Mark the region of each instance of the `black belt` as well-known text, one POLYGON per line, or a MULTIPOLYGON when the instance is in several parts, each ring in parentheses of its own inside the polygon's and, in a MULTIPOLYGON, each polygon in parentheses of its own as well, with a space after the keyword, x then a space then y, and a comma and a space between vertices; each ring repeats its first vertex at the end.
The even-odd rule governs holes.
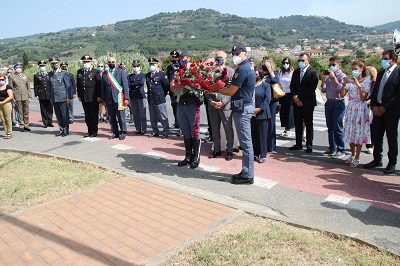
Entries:
POLYGON ((339 99, 327 99, 327 102, 330 102, 339 103, 343 101, 343 99, 337 100, 339 99))

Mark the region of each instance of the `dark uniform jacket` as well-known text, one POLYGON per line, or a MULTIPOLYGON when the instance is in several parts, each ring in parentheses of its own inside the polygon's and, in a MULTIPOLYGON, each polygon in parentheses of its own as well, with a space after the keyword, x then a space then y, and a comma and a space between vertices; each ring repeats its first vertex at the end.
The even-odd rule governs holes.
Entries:
POLYGON ((73 95, 76 95, 77 92, 76 85, 75 81, 74 76, 72 73, 68 72, 65 73, 67 73, 67 77, 69 78, 71 86, 71 88, 69 92, 69 98, 72 99, 74 98, 73 95))
POLYGON ((34 95, 40 100, 49 100, 50 98, 50 83, 48 73, 44 72, 39 72, 34 75, 34 95))
POLYGON ((129 89, 130 99, 142 99, 146 98, 144 89, 145 77, 145 73, 140 72, 140 73, 137 74, 135 73, 129 75, 128 78, 129 89))
POLYGON ((256 118, 255 119, 259 120, 270 119, 271 115, 269 105, 272 97, 271 94, 271 88, 270 84, 263 81, 260 85, 255 87, 255 92, 254 96, 255 100, 255 108, 261 108, 261 111, 256 114, 256 118))
MULTIPOLYGON (((299 100, 302 101, 304 107, 318 106, 317 105, 315 90, 317 87, 319 81, 318 72, 309 65, 300 83, 300 73, 301 69, 299 68, 295 69, 293 73, 291 82, 290 87, 292 95, 297 95, 299 100)), ((296 104, 293 102, 294 106, 296 104)))
POLYGON ((154 104, 158 105, 164 103, 166 103, 166 96, 168 92, 169 88, 169 82, 164 71, 158 71, 151 75, 151 72, 147 73, 146 76, 146 82, 148 94, 148 100, 149 104, 154 104))
POLYGON ((51 87, 51 99, 53 103, 60 102, 64 102, 68 99, 67 98, 71 99, 70 95, 73 94, 70 92, 74 90, 72 83, 71 85, 71 79, 68 75, 68 72, 63 72, 65 71, 59 72, 55 72, 53 71, 48 74, 51 87))
POLYGON ((96 102, 98 98, 102 97, 101 96, 101 79, 100 72, 96 69, 87 70, 86 76, 84 73, 84 69, 79 69, 77 72, 77 94, 78 98, 80 98, 82 102, 96 102))

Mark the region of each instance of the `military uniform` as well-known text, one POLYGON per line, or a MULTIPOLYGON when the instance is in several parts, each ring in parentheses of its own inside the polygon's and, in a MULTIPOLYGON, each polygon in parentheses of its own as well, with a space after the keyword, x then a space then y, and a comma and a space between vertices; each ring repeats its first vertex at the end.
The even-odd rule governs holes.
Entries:
MULTIPOLYGON (((47 71, 40 71, 34 75, 34 95, 38 98, 40 106, 42 121, 44 129, 48 126, 53 127, 52 121, 53 113, 53 106, 51 102, 51 98, 50 83, 47 71)), ((45 67, 47 63, 43 60, 38 62, 39 67, 45 67)))
MULTIPOLYGON (((9 76, 9 84, 13 89, 14 99, 15 99, 18 112, 18 119, 20 131, 30 131, 29 126, 29 106, 31 98, 31 90, 29 86, 29 81, 28 76, 22 73, 16 73, 9 76)), ((16 63, 13 68, 20 68, 22 67, 20 63, 16 63)))
MULTIPOLYGON (((178 63, 179 53, 175 50, 170 53, 172 60, 172 64, 167 67, 167 75, 169 82, 175 78, 175 74, 179 69, 179 65, 178 63)), ((173 126, 176 128, 179 128, 179 122, 177 116, 177 106, 176 97, 173 92, 169 89, 169 93, 171 104, 172 110, 173 108, 174 121, 175 121, 173 126)))
MULTIPOLYGON (((49 73, 49 79, 51 87, 51 98, 59 127, 59 133, 56 134, 56 136, 61 136, 66 137, 69 133, 69 115, 67 102, 71 96, 71 91, 73 91, 73 87, 70 77, 68 76, 68 72, 62 71, 58 68, 59 69, 53 69, 53 71, 49 73)), ((58 59, 52 58, 48 61, 53 65, 58 65, 58 59)))
POLYGON ((69 97, 68 109, 69 115, 69 123, 72 124, 74 120, 73 110, 74 100, 74 99, 76 96, 77 91, 76 90, 76 85, 75 81, 74 76, 72 73, 68 72, 68 63, 64 62, 63 61, 60 65, 62 71, 63 71, 67 72, 67 76, 69 79, 72 86, 71 89, 69 97), (66 70, 65 70, 62 68, 66 66, 66 70))
MULTIPOLYGON (((88 130, 84 137, 93 137, 97 136, 98 128, 98 117, 99 107, 98 100, 101 96, 101 79, 100 72, 92 67, 88 69, 81 68, 77 72, 77 95, 82 104, 85 114, 85 122, 87 126, 88 130)), ((84 62, 92 61, 92 57, 85 55, 80 59, 84 62)))
MULTIPOLYGON (((163 134, 162 138, 167 138, 169 134, 169 128, 168 115, 166 105, 166 96, 168 92, 169 88, 169 82, 164 71, 150 71, 145 75, 148 94, 147 100, 148 99, 150 119, 151 125, 153 132, 150 137, 159 135, 159 131, 157 125, 158 121, 160 121, 162 125, 163 129, 163 134)), ((158 60, 154 58, 149 58, 149 64, 158 64, 158 60)))
MULTIPOLYGON (((146 132, 147 128, 146 109, 146 97, 144 89, 145 77, 145 73, 139 72, 128 75, 129 92, 131 107, 131 116, 133 119, 137 133, 142 135, 146 132)), ((140 60, 134 60, 132 64, 133 67, 140 67, 140 60)))

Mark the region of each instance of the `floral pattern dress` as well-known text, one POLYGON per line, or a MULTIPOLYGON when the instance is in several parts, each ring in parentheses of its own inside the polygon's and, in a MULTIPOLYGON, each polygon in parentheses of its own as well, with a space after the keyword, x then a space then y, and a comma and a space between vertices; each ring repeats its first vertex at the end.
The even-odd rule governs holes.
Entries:
MULTIPOLYGON (((344 127, 344 141, 347 143, 353 143, 357 145, 361 145, 365 143, 370 143, 371 134, 370 130, 370 126, 369 109, 367 105, 366 101, 361 101, 360 97, 359 90, 355 83, 347 83, 346 87, 348 88, 349 101, 345 112, 344 127)), ((371 80, 367 78, 360 84, 364 92, 369 93, 370 89, 371 80)))

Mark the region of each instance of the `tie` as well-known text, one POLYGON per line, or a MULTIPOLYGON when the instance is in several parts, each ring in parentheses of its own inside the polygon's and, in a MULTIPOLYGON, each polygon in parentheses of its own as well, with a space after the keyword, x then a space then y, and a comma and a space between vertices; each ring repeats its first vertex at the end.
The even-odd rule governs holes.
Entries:
POLYGON ((304 74, 304 70, 301 70, 300 73, 300 82, 301 82, 304 74))
POLYGON ((86 76, 87 72, 86 68, 84 71, 84 75, 86 76))
POLYGON ((387 81, 388 78, 390 74, 390 70, 386 70, 381 80, 377 96, 377 100, 380 104, 382 100, 383 90, 384 86, 387 81))

